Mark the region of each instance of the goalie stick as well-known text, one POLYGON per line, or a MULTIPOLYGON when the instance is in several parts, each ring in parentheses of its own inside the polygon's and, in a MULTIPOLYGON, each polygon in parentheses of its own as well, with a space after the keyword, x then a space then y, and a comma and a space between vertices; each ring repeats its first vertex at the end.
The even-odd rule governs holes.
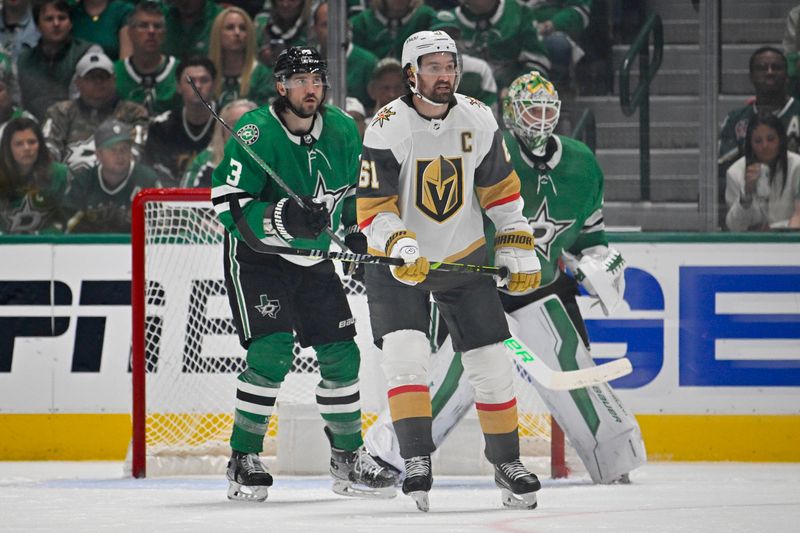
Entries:
MULTIPOLYGON (((219 115, 216 111, 202 96, 190 76, 186 76, 187 80, 196 95, 206 107, 217 122, 228 131, 243 150, 253 159, 256 164, 280 186, 288 195, 293 200, 304 210, 308 210, 308 207, 300 196, 295 193, 278 174, 251 149, 239 136, 219 115)), ((345 244, 334 232, 330 227, 326 227, 324 230, 337 245, 343 250, 349 249, 345 244)))
POLYGON ((629 359, 623 358, 593 367, 566 371, 555 370, 551 368, 525 345, 521 340, 512 336, 503 343, 512 356, 512 360, 519 370, 523 370, 544 387, 554 390, 569 390, 578 389, 605 382, 630 374, 632 370, 632 365, 629 359))

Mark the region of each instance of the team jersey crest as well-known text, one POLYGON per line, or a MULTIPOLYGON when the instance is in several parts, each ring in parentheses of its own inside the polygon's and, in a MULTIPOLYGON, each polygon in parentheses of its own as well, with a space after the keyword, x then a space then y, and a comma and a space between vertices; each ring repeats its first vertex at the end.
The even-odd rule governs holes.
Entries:
POLYGON ((389 107, 385 107, 379 111, 375 116, 373 120, 372 125, 378 124, 381 127, 383 127, 384 122, 388 122, 392 116, 394 116, 397 114, 389 107))
POLYGON ((260 294, 260 304, 254 306, 263 317, 268 317, 276 320, 277 315, 281 308, 279 300, 275 299, 269 299, 266 294, 260 294))
POLYGON ((435 159, 417 159, 416 192, 416 204, 418 209, 437 222, 444 222, 456 213, 463 206, 463 162, 461 157, 447 157, 441 156, 435 159))
POLYGON ((260 134, 259 129, 255 124, 246 124, 240 128, 237 132, 237 134, 239 137, 245 144, 250 145, 254 144, 258 139, 260 134))

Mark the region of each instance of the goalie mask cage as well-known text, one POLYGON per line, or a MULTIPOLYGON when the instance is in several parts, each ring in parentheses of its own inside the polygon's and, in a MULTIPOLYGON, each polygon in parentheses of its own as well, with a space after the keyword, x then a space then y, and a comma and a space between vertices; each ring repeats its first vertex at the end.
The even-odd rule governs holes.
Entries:
MULTIPOLYGON (((228 443, 232 429, 237 375, 245 368, 244 350, 240 346, 230 313, 224 285, 222 253, 224 232, 211 204, 209 189, 147 189, 138 194, 133 203, 132 248, 132 324, 133 436, 125 467, 132 476, 223 473, 230 451, 228 443)), ((544 465, 549 454, 551 476, 566 477, 567 473, 563 432, 554 424, 532 387, 516 379, 522 458, 536 457, 544 465)), ((387 404, 383 387, 385 382, 376 365, 365 365, 363 355, 374 349, 369 331, 364 288, 358 281, 343 279, 359 331, 357 341, 362 352, 362 428, 364 433, 387 404)), ((281 403, 315 406, 314 388, 320 379, 313 351, 295 346, 295 362, 279 393, 276 408, 266 433, 263 456, 276 455, 281 403)), ((483 448, 479 438, 474 445, 483 448)))

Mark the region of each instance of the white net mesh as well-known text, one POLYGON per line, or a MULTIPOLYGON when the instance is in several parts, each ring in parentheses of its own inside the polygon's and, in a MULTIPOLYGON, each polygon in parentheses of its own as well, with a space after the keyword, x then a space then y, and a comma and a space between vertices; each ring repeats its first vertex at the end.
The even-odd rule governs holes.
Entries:
MULTIPOLYGON (((222 271, 222 249, 223 231, 209 202, 171 202, 154 200, 145 204, 145 318, 144 322, 145 392, 145 421, 146 460, 148 475, 194 472, 222 471, 229 452, 228 442, 232 426, 237 374, 244 369, 245 353, 239 344, 227 300, 222 271)), ((518 377, 518 397, 523 455, 549 456, 550 419, 533 389, 518 377)), ((294 364, 279 393, 278 403, 289 402, 315 406, 314 390, 319 378, 313 351, 296 346, 294 364)), ((364 374, 375 371, 376 365, 362 365, 362 423, 365 432, 385 406, 385 391, 371 384, 383 383, 382 376, 364 374)), ((343 277, 345 288, 359 328, 358 342, 364 357, 374 350, 368 330, 368 319, 363 284, 343 277)), ((264 455, 275 454, 280 419, 277 415, 272 417, 265 440, 264 455)))

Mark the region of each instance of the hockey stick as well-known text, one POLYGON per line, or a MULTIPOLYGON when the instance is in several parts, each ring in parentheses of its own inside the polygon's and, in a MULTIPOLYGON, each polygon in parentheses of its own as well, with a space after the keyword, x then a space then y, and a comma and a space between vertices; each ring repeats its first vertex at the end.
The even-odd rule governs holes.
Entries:
POLYGON ((578 389, 612 380, 632 373, 632 365, 629 359, 623 358, 600 365, 576 370, 562 371, 552 369, 517 338, 512 336, 503 343, 512 355, 512 359, 516 366, 528 373, 535 380, 546 388, 554 390, 569 390, 578 389))
MULTIPOLYGON (((197 96, 209 111, 215 120, 221 124, 231 135, 243 150, 254 160, 256 164, 280 186, 288 195, 293 200, 304 210, 309 209, 301 197, 296 194, 277 173, 258 156, 219 115, 216 111, 202 96, 190 76, 187 75, 186 79, 197 96)), ((337 245, 343 250, 349 250, 345 244, 334 232, 330 227, 326 227, 324 230, 337 245)))
MULTIPOLYGON (((406 263, 400 257, 390 257, 344 252, 334 252, 315 249, 305 249, 272 245, 266 244, 258 238, 247 223, 238 200, 235 196, 231 200, 231 213, 234 219, 236 226, 248 247, 257 253, 304 256, 316 259, 336 260, 344 262, 378 264, 397 266, 401 266, 406 263)), ((507 267, 498 267, 455 263, 431 262, 429 267, 433 270, 438 270, 448 272, 469 272, 488 275, 496 275, 504 278, 509 276, 507 267)))

